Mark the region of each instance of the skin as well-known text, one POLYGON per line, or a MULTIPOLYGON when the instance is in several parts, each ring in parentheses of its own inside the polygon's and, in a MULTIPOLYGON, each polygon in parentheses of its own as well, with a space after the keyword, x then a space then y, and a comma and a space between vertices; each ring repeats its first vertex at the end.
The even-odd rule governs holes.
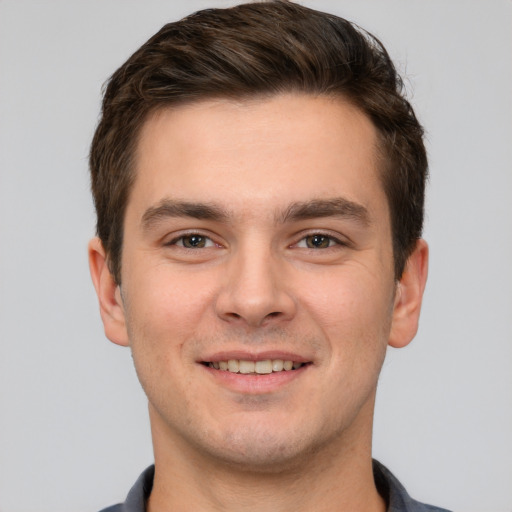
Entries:
POLYGON ((375 489, 371 467, 371 434, 376 386, 387 346, 404 347, 416 333, 427 268, 427 243, 419 241, 399 282, 394 279, 389 210, 377 169, 376 134, 373 124, 358 109, 339 99, 291 94, 240 102, 215 100, 159 111, 144 124, 137 150, 136 177, 126 210, 121 287, 116 286, 106 264, 106 255, 98 238, 89 245, 90 265, 107 337, 115 343, 131 347, 138 376, 148 397, 157 472, 149 504, 150 512, 169 510, 316 510, 385 510, 385 505, 375 489), (230 374, 209 368, 201 362, 226 359, 263 359, 281 357, 308 363, 299 370, 266 376, 230 374))

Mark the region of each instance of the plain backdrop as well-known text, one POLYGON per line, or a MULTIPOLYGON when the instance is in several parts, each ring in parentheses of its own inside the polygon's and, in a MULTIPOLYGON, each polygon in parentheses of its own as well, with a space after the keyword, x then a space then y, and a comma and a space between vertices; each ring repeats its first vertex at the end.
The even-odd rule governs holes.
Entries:
MULTIPOLYGON (((0 512, 92 512, 123 499, 140 472, 153 461, 145 398, 135 376, 129 351, 109 343, 104 337, 87 265, 86 245, 94 230, 94 216, 89 191, 87 164, 88 147, 98 118, 102 82, 163 24, 203 7, 232 5, 228 1, 94 0, 0 0, 0 512)), ((414 497, 462 512, 512 512, 512 3, 508 0, 475 1, 417 0, 320 0, 301 3, 347 17, 379 36, 406 77, 410 98, 426 130, 431 172, 425 235, 431 246, 430 274, 419 335, 407 349, 390 351, 382 373, 375 420, 374 455, 394 471, 414 497)))

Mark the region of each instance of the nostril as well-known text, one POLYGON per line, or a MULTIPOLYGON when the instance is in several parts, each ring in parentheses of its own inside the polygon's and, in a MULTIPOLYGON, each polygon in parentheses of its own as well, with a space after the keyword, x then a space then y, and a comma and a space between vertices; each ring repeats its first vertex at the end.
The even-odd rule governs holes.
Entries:
POLYGON ((285 293, 279 290, 259 290, 253 286, 249 287, 244 287, 238 284, 238 280, 232 285, 228 286, 220 292, 215 304, 215 311, 219 318, 227 322, 232 322, 238 324, 245 323, 249 326, 254 327, 261 327, 262 325, 281 321, 293 317, 295 310, 295 303, 292 297, 285 293))

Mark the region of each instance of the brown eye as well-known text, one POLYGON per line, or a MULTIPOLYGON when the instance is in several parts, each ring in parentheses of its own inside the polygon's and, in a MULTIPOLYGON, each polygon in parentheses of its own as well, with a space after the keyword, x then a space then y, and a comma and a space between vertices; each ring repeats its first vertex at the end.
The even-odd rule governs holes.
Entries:
POLYGON ((305 237, 306 244, 308 248, 315 249, 319 249, 328 248, 331 242, 331 238, 327 236, 319 234, 309 235, 309 236, 305 237))
POLYGON ((164 245, 170 247, 175 246, 180 247, 186 249, 199 249, 208 248, 219 247, 210 237, 203 235, 199 233, 192 233, 188 234, 185 234, 175 238, 164 245))
POLYGON ((183 236, 181 240, 184 247, 193 249, 196 248, 203 248, 206 246, 207 238, 200 235, 190 235, 186 236, 183 236))

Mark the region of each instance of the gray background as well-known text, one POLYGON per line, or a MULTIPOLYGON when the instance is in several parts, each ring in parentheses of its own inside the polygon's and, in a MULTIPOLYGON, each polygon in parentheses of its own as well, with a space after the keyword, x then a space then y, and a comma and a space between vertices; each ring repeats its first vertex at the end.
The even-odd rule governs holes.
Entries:
MULTIPOLYGON (((94 218, 88 190, 87 155, 99 109, 101 83, 142 43, 165 22, 207 6, 233 4, 219 1, 97 0, 57 1, 0 0, 0 512, 91 512, 122 499, 141 470, 152 461, 145 398, 137 382, 128 350, 110 344, 104 337, 86 261, 86 244, 93 231, 94 218)), ((414 106, 427 129, 432 176, 428 194, 428 215, 425 235, 431 246, 431 265, 420 332, 410 348, 390 352, 382 374, 376 414, 375 456, 390 467, 415 497, 464 512, 512 512, 512 78, 512 3, 508 0, 476 1, 414 0, 304 1, 303 3, 347 17, 380 36, 408 80, 414 106)))

